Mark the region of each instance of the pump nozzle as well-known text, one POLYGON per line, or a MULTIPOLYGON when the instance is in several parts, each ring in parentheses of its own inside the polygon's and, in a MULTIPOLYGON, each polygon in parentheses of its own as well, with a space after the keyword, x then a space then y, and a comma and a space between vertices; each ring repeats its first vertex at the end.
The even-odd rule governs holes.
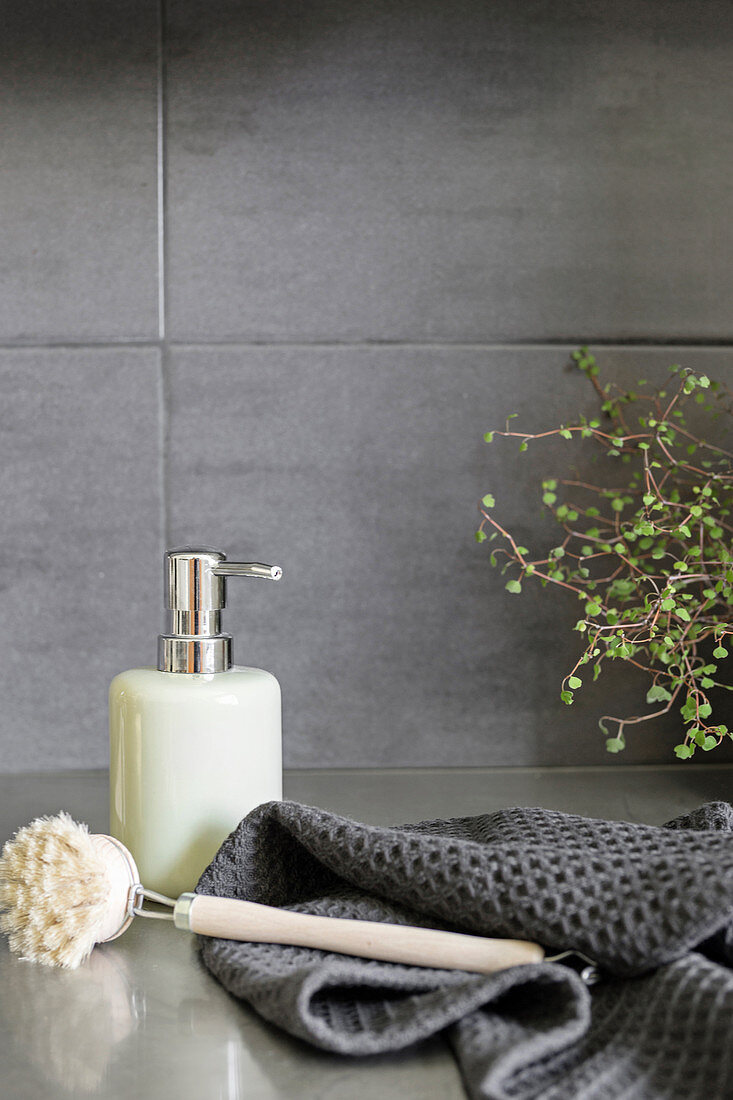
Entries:
POLYGON ((212 570, 217 577, 238 576, 277 580, 282 578, 282 569, 278 566, 272 566, 261 563, 236 563, 226 561, 212 570))

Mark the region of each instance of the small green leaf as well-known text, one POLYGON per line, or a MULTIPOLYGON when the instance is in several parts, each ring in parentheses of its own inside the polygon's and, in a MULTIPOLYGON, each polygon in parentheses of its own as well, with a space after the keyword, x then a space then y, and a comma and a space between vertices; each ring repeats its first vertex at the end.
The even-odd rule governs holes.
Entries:
POLYGON ((561 701, 566 705, 572 705, 573 701, 573 695, 572 691, 567 690, 563 690, 560 694, 561 701))
POLYGON ((713 656, 717 658, 723 658, 728 656, 728 650, 721 646, 717 646, 713 652, 713 656))
POLYGON ((703 751, 709 751, 717 746, 718 742, 716 738, 711 735, 705 737, 702 747, 703 751))
POLYGON ((521 583, 517 579, 512 579, 506 583, 505 587, 508 592, 516 594, 521 593, 522 589, 521 583))
POLYGON ((677 617, 688 623, 691 619, 689 612, 685 608, 678 607, 676 610, 677 617))
POLYGON ((661 609, 665 611, 670 611, 674 609, 676 605, 674 598, 666 598, 661 601, 661 609))
POLYGON ((559 433, 562 437, 568 440, 572 438, 572 432, 568 428, 564 428, 559 431, 559 433))
POLYGON ((556 494, 552 492, 545 492, 542 497, 543 503, 549 506, 555 503, 557 499, 556 494))
POLYGON ((693 749, 690 745, 680 744, 674 747, 674 751, 678 758, 683 759, 689 759, 693 754, 693 749))
POLYGON ((482 504, 487 508, 493 508, 495 505, 495 499, 493 495, 489 493, 485 495, 482 499, 482 504))
POLYGON ((625 746, 621 738, 616 737, 614 738, 609 738, 605 744, 606 750, 610 753, 615 754, 623 750, 625 746))
POLYGON ((494 433, 493 431, 489 431, 484 434, 484 442, 490 443, 493 441, 494 433))
POLYGON ((585 607, 586 614, 590 616, 597 615, 601 610, 601 605, 596 602, 592 601, 587 603, 585 607))
POLYGON ((575 676, 571 676, 568 680, 568 684, 571 689, 579 689, 582 685, 582 681, 579 677, 575 676))

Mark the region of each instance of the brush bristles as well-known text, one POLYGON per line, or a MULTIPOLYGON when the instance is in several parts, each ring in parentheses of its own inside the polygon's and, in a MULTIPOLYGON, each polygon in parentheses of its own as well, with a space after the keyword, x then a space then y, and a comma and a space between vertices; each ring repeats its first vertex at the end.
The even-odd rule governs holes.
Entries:
POLYGON ((8 934, 10 949, 25 958, 51 966, 75 969, 91 953, 104 922, 109 886, 104 861, 97 853, 86 825, 77 823, 65 812, 56 816, 40 817, 21 829, 3 847, 0 862, 0 929, 8 934))

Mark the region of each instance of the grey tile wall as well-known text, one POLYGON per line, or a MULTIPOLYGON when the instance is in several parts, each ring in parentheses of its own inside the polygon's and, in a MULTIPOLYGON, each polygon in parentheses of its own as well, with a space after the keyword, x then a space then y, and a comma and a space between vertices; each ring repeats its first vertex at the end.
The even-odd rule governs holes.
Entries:
POLYGON ((158 338, 156 192, 157 10, 145 0, 116 0, 112 5, 85 0, 61 4, 30 0, 3 6, 0 40, 0 101, 2 105, 2 137, 0 141, 0 339, 33 342, 44 339, 158 338))
MULTIPOLYGON (((565 764, 606 762, 596 717, 611 705, 638 706, 643 687, 618 674, 564 709, 556 688, 573 650, 575 609, 554 593, 510 597, 473 540, 477 499, 489 488, 526 543, 552 539, 539 505, 534 457, 482 444, 484 430, 514 410, 529 427, 584 402, 565 366, 571 341, 595 341, 610 370, 626 380, 681 359, 731 379, 729 180, 733 167, 729 63, 733 10, 722 0, 694 6, 672 0, 604 5, 567 0, 427 2, 180 0, 48 5, 35 0, 2 14, 0 89, 3 107, 0 284, 0 591, 2 595, 0 771, 106 763, 106 682, 121 667, 152 662, 161 616, 160 557, 166 543, 201 540, 231 552, 280 559, 287 573, 279 587, 232 582, 229 618, 238 660, 270 667, 284 683, 286 760, 294 766, 381 764, 565 764)), ((634 738, 625 762, 667 760, 673 731, 634 738)))
MULTIPOLYGON (((516 443, 483 444, 483 433, 517 411, 520 429, 542 431, 582 411, 592 416, 598 403, 585 377, 567 369, 568 353, 558 349, 403 348, 176 349, 171 362, 170 501, 173 542, 218 545, 249 558, 278 561, 286 572, 279 586, 230 582, 227 628, 235 633, 235 660, 267 667, 283 681, 287 761, 293 766, 533 764, 595 764, 608 759, 596 719, 606 712, 636 713, 643 704, 643 680, 616 673, 582 694, 570 710, 559 701, 560 682, 579 656, 576 599, 537 589, 512 597, 474 539, 477 500, 489 489, 497 496, 497 515, 537 554, 558 543, 555 525, 541 514, 542 476, 573 476, 564 440, 518 457, 516 443), (216 421, 215 433, 201 433, 202 425, 216 421)), ((630 384, 642 375, 664 377, 670 361, 667 351, 617 351, 603 356, 613 376, 630 384)), ((665 760, 670 740, 660 726, 629 737, 628 762, 665 760)), ((718 375, 731 373, 731 353, 686 353, 684 362, 718 375)), ((592 477, 594 467, 586 451, 579 469, 592 477)))
POLYGON ((106 691, 110 680, 121 668, 137 663, 158 623, 159 569, 161 526, 158 421, 159 352, 140 349, 31 349, 0 350, 0 437, 3 441, 0 468, 0 575, 2 700, 0 706, 0 771, 107 765, 106 691))
POLYGON ((733 90, 729 77, 733 14, 726 0, 695 4, 666 0, 612 3, 460 0, 456 3, 326 0, 298 6, 289 0, 172 0, 169 4, 169 232, 171 331, 176 339, 441 340, 453 341, 589 337, 712 338, 731 335, 729 168, 733 90))

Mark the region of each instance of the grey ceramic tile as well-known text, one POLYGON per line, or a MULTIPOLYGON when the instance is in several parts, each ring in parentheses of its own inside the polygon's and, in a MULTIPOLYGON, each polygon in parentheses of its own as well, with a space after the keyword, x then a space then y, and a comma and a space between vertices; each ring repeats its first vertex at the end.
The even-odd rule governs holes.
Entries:
POLYGON ((158 406, 159 370, 157 352, 145 350, 0 351, 0 499, 2 506, 0 557, 2 701, 0 705, 0 771, 107 765, 107 691, 109 680, 122 668, 153 662, 160 618, 161 524, 158 406))
POLYGON ((0 98, 2 109, 0 236, 0 340, 33 340, 40 337, 83 339, 113 337, 156 337, 157 329, 156 150, 156 5, 142 0, 120 0, 108 5, 89 0, 60 4, 31 1, 3 6, 0 40, 0 98))
POLYGON ((362 3, 357 0, 319 0, 305 7, 287 0, 263 4, 238 0, 170 0, 169 11, 168 116, 171 329, 177 338, 466 340, 513 338, 709 337, 731 334, 730 251, 733 243, 728 181, 733 163, 730 129, 733 95, 729 74, 733 12, 726 0, 703 4, 546 2, 362 3))
MULTIPOLYGON (((575 659, 577 604, 550 590, 511 596, 473 538, 477 501, 488 489, 496 493, 497 511, 530 547, 555 545, 554 524, 541 514, 540 481, 549 472, 562 473, 568 449, 564 442, 519 456, 514 444, 484 445, 482 433, 515 411, 526 430, 552 426, 578 409, 595 412, 595 397, 584 377, 566 371, 567 353, 556 349, 490 351, 477 349, 188 349, 175 351, 171 365, 170 478, 172 542, 220 546, 231 555, 277 561, 285 570, 278 586, 231 582, 227 624, 235 633, 235 660, 268 668, 281 678, 285 698, 286 758, 291 766, 535 764, 607 763, 596 719, 611 706, 643 707, 642 685, 616 671, 566 709, 558 700, 559 683, 575 659)), ((666 372, 672 352, 626 350, 605 356, 612 375, 626 381, 666 372)), ((648 730, 632 740, 625 761, 670 760, 672 740, 648 730)), ((684 361, 731 375, 729 354, 699 352, 684 361)))

